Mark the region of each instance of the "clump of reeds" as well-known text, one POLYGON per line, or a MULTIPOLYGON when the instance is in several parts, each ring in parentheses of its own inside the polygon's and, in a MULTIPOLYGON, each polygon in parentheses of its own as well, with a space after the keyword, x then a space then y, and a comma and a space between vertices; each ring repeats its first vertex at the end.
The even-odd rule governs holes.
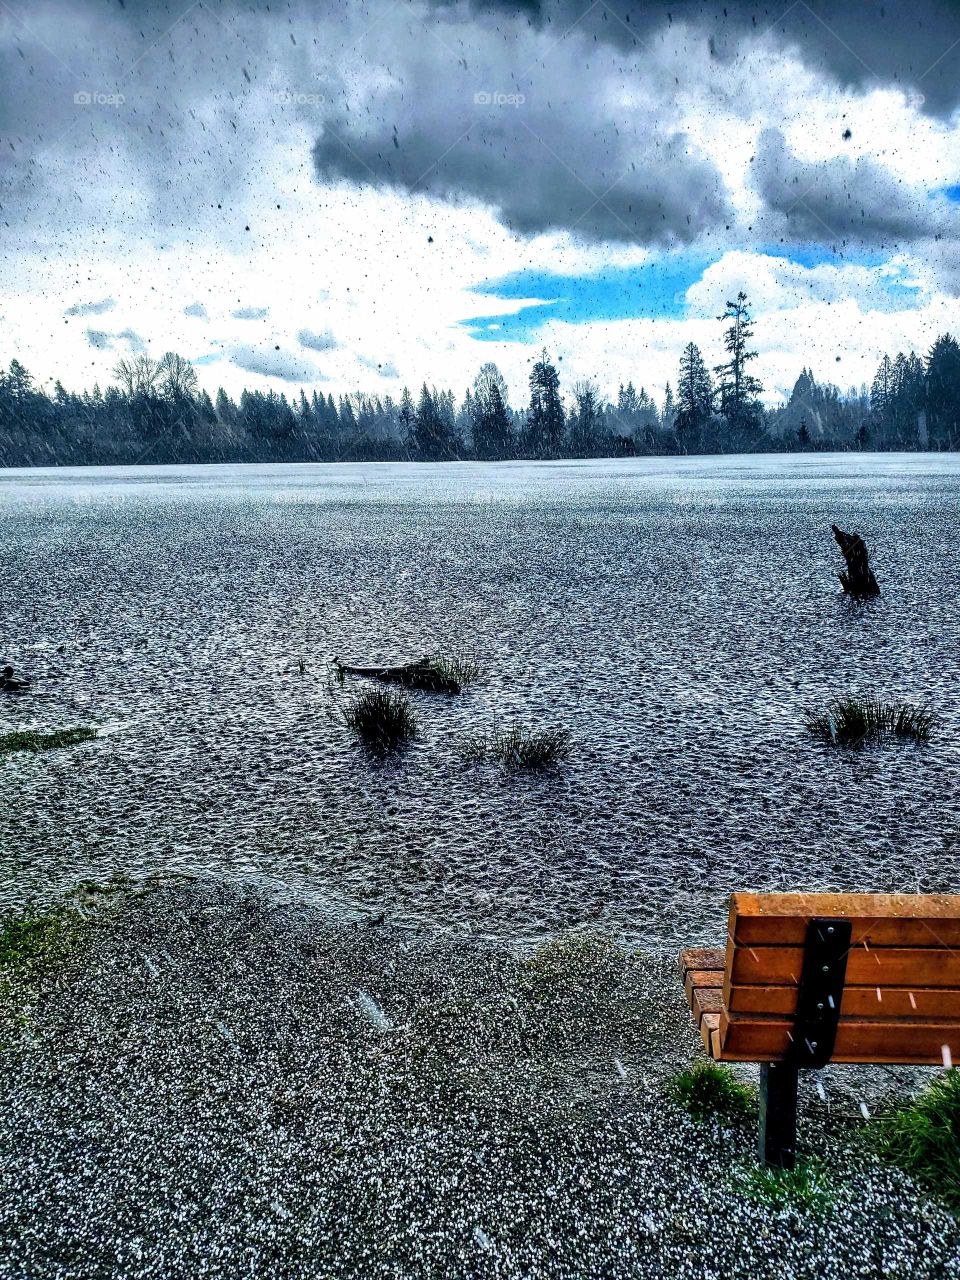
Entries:
MULTIPOLYGON (((484 674, 483 664, 475 660, 459 656, 449 656, 439 655, 429 659, 426 665, 432 673, 437 683, 435 687, 441 691, 459 693, 464 687, 481 679, 484 674)), ((424 685, 416 687, 428 687, 424 685)))
POLYGON ((886 703, 878 698, 845 697, 834 700, 821 710, 808 713, 805 725, 811 733, 833 744, 847 746, 858 746, 890 735, 922 742, 929 739, 936 718, 928 708, 900 702, 886 703))
POLYGON ((558 725, 535 729, 519 724, 515 724, 505 729, 495 728, 492 733, 472 736, 466 743, 467 757, 482 763, 491 758, 496 759, 508 769, 544 770, 554 768, 569 757, 570 749, 570 732, 558 725))
POLYGON ((875 1134, 881 1152, 947 1201, 955 1211, 960 1211, 960 1068, 951 1068, 935 1080, 907 1106, 877 1120, 875 1134))
POLYGON ((372 749, 383 752, 395 750, 417 736, 417 723, 408 698, 403 692, 379 689, 366 689, 355 695, 342 710, 344 721, 372 749))
POLYGON ((81 727, 45 732, 34 730, 15 731, 0 736, 0 754, 19 751, 37 752, 66 747, 89 741, 97 737, 97 730, 86 727, 81 727))
POLYGON ((713 1063, 700 1063, 677 1074, 670 1082, 669 1092, 674 1099, 698 1121, 712 1117, 731 1118, 751 1113, 756 1109, 756 1099, 753 1091, 736 1079, 728 1069, 713 1063))

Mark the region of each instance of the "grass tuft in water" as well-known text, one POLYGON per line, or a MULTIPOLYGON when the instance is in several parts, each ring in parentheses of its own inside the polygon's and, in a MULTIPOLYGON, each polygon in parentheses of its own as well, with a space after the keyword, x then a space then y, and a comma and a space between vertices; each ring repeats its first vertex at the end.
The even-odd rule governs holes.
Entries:
POLYGON ((826 1208, 833 1198, 824 1164, 816 1158, 798 1159, 793 1169, 783 1169, 758 1165, 748 1169, 738 1181, 740 1189, 746 1198, 773 1208, 792 1207, 809 1210, 820 1210, 826 1208))
POLYGON ((907 1106, 875 1121, 874 1133, 881 1153, 913 1176, 921 1183, 947 1201, 954 1211, 960 1211, 960 1068, 952 1068, 940 1076, 907 1106))
POLYGON ((669 1091, 674 1100, 696 1120, 703 1120, 713 1117, 734 1118, 755 1112, 756 1102, 754 1092, 735 1078, 729 1070, 714 1063, 700 1063, 679 1073, 670 1082, 669 1091))
POLYGON ((821 711, 808 713, 805 725, 811 733, 828 742, 843 746, 859 746, 869 741, 877 741, 889 735, 925 742, 929 739, 936 717, 929 709, 905 703, 886 703, 878 698, 849 697, 834 700, 821 711))
POLYGON ((375 750, 385 752, 397 749, 417 736, 417 724, 408 698, 404 693, 380 689, 366 689, 355 695, 343 710, 343 718, 348 727, 354 730, 367 746, 375 750))
POLYGON ((449 656, 440 655, 430 659, 427 665, 439 683, 435 686, 443 692, 460 693, 465 686, 483 679, 485 672, 483 665, 475 660, 457 656, 449 656))
POLYGON ((19 751, 38 752, 54 749, 68 747, 92 740, 97 737, 97 730, 86 727, 79 727, 45 732, 34 730, 15 731, 0 736, 0 755, 19 751))
POLYGON ((489 758, 496 759, 508 769, 546 770, 554 768, 567 759, 570 753, 570 732, 556 725, 536 730, 517 724, 505 729, 495 728, 490 735, 483 734, 468 738, 465 748, 468 758, 483 764, 489 758))

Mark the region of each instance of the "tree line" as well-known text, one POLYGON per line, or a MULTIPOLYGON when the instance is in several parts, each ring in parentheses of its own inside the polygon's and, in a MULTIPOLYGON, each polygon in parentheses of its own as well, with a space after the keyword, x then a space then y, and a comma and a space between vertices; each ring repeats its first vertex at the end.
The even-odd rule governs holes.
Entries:
POLYGON ((418 396, 333 395, 244 391, 237 403, 221 388, 214 399, 199 387, 196 371, 186 359, 170 351, 158 362, 145 355, 117 363, 108 389, 70 393, 57 380, 51 395, 36 386, 28 370, 15 358, 0 376, 0 466, 25 466, 165 462, 512 459, 539 459, 817 449, 960 449, 960 346, 949 333, 938 337, 925 359, 912 352, 883 357, 871 387, 842 391, 803 369, 787 402, 771 409, 761 405, 762 385, 752 373, 754 329, 747 297, 741 292, 721 314, 723 360, 711 369, 695 343, 681 353, 675 391, 668 383, 659 405, 643 386, 621 385, 615 401, 605 399, 594 380, 576 381, 565 400, 557 367, 544 350, 530 369, 528 402, 521 410, 510 406, 506 383, 496 364, 486 363, 459 403, 452 392, 423 384, 418 396))

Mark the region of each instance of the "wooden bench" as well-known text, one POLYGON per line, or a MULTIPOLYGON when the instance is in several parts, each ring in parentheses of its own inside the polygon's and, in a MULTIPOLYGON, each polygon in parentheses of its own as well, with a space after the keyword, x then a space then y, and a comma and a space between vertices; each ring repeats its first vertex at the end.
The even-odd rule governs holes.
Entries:
POLYGON ((680 957, 685 992, 709 1057, 717 1061, 761 1063, 760 1154, 767 1165, 794 1167, 798 1070, 833 1063, 960 1064, 960 895, 784 894, 734 893, 731 898, 726 949, 691 948, 680 957))

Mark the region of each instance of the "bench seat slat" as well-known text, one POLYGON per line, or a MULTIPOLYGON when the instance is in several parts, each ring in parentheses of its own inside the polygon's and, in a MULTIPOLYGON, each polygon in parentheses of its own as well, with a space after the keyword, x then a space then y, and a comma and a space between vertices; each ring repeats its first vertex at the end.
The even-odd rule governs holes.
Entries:
MULTIPOLYGON (((960 951, 938 948, 909 949, 901 948, 868 948, 853 946, 847 956, 846 981, 847 986, 893 986, 931 988, 960 988, 960 951)), ((745 984, 766 986, 798 984, 802 970, 804 950, 800 947, 743 945, 735 948, 727 988, 745 984)))
POLYGON ((731 898, 730 933, 738 945, 803 945, 809 920, 816 916, 836 916, 852 919, 852 943, 897 947, 960 947, 960 895, 806 894, 760 894, 736 893, 731 898))
MULTIPOLYGON (((891 987, 875 986, 845 986, 840 1012, 841 1017, 880 1018, 895 1016, 909 1019, 924 1018, 939 1018, 947 1021, 960 1020, 960 991, 947 988, 891 987)), ((731 988, 727 1008, 732 1013, 746 1014, 751 1013, 789 1015, 795 1014, 797 1002, 797 987, 741 985, 731 988)))
POLYGON ((680 953, 680 968, 683 975, 692 970, 703 971, 718 970, 722 971, 725 967, 725 949, 713 947, 709 948, 696 947, 686 949, 680 953))
MULTIPOLYGON (((960 1021, 888 1019, 847 1018, 840 1021, 831 1062, 886 1062, 944 1064, 946 1045, 948 1060, 960 1062, 960 1021)), ((725 1060, 760 1061, 776 1061, 782 1059, 792 1045, 793 1021, 774 1017, 749 1016, 723 1013, 720 1018, 719 1039, 722 1046, 720 1057, 725 1060)))
POLYGON ((707 971, 695 970, 689 970, 685 976, 684 983, 685 994, 689 1005, 693 1007, 694 992, 703 989, 713 989, 722 992, 724 975, 722 970, 711 970, 707 971))

